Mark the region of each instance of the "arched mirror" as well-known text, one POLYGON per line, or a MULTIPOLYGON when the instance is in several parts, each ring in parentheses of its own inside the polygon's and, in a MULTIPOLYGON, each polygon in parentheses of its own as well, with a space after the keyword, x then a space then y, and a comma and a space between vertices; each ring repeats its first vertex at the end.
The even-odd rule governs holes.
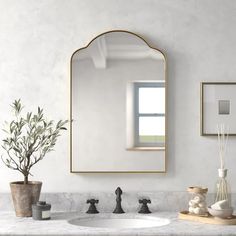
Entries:
POLYGON ((70 150, 71 172, 76 173, 145 173, 166 172, 166 87, 167 83, 166 78, 166 60, 164 55, 160 50, 150 46, 143 38, 131 32, 118 30, 104 33, 94 38, 86 47, 76 50, 73 54, 71 58, 70 99, 70 150))

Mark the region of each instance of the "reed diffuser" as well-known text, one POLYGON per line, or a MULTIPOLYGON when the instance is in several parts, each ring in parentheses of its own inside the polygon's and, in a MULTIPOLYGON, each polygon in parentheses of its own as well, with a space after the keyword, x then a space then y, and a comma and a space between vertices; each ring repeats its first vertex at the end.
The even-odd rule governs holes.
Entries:
POLYGON ((219 150, 220 164, 220 168, 218 169, 218 173, 219 177, 217 183, 216 182, 215 198, 215 202, 218 202, 223 200, 227 200, 228 204, 228 207, 231 207, 231 201, 230 186, 226 178, 227 176, 227 170, 225 167, 225 159, 227 147, 229 132, 229 128, 228 126, 226 130, 224 123, 219 125, 217 125, 218 143, 219 150))

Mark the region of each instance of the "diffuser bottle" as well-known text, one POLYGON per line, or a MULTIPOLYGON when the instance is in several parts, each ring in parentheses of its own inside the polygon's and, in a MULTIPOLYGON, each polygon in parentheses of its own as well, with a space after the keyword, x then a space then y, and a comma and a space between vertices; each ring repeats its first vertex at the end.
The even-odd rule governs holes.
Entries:
POLYGON ((231 195, 230 186, 226 178, 227 176, 227 169, 218 169, 218 173, 219 177, 216 183, 215 188, 215 202, 218 202, 223 200, 227 200, 228 202, 228 208, 232 207, 231 206, 231 195))

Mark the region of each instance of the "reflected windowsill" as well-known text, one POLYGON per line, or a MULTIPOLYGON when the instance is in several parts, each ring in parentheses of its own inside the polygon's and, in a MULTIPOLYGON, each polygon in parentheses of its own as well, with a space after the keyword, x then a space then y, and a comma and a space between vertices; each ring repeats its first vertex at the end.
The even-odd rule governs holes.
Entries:
POLYGON ((129 147, 131 148, 126 148, 127 151, 164 151, 165 149, 165 147, 129 147))

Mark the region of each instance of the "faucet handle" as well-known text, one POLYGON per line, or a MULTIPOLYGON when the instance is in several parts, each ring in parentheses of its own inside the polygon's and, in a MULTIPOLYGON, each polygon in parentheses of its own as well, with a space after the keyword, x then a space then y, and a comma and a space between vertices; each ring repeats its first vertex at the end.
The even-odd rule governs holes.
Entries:
POLYGON ((151 202, 151 200, 149 199, 139 199, 139 203, 142 204, 140 209, 138 213, 147 214, 151 213, 151 211, 149 209, 147 204, 150 204, 151 202))
POLYGON ((88 199, 86 203, 89 204, 87 203, 93 204, 93 205, 98 203, 100 201, 97 199, 88 199))
POLYGON ((139 203, 142 204, 146 204, 144 205, 149 204, 151 203, 151 200, 149 199, 139 199, 139 203))
POLYGON ((95 214, 100 212, 96 209, 95 203, 96 204, 100 201, 96 199, 88 199, 86 203, 91 205, 89 207, 89 208, 86 213, 91 214, 95 214))

